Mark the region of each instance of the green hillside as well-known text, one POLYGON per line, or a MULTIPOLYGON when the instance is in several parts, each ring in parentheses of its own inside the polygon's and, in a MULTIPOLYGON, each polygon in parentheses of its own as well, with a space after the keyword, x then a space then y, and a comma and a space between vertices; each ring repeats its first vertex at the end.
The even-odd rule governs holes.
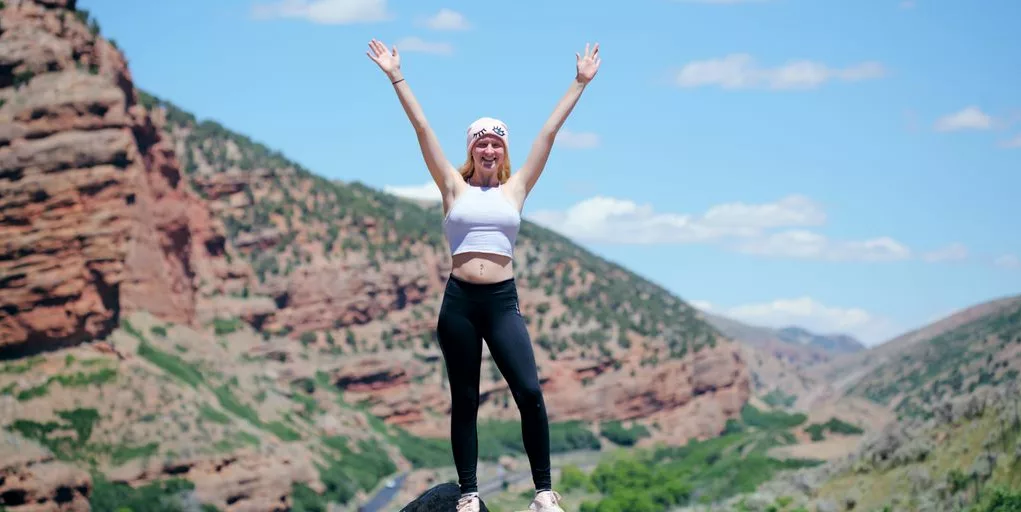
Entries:
MULTIPOLYGON (((343 183, 327 180, 276 152, 211 120, 203 120, 151 94, 139 92, 145 106, 160 106, 167 110, 168 132, 187 149, 177 156, 202 195, 213 189, 202 185, 219 175, 244 176, 240 192, 246 196, 245 206, 224 209, 221 214, 230 238, 251 262, 261 280, 287 275, 312 260, 341 261, 363 256, 377 269, 382 265, 416 259, 428 253, 440 256, 447 250, 440 228, 441 211, 378 191, 358 182, 343 183), (239 239, 269 231, 280 233, 271 250, 248 251, 239 239)), ((517 275, 522 288, 538 290, 549 300, 526 313, 539 332, 537 344, 552 355, 574 346, 590 357, 608 356, 629 346, 635 334, 653 340, 649 348, 657 351, 650 363, 661 357, 680 357, 705 345, 713 346, 720 333, 697 317, 694 308, 661 287, 586 250, 562 236, 525 220, 519 237, 517 275)))
MULTIPOLYGON (((768 482, 714 504, 714 508, 691 506, 691 510, 721 510, 791 512, 815 512, 853 510, 923 512, 945 510, 968 512, 1004 512, 1021 510, 1021 385, 1016 380, 1021 354, 1021 302, 1006 302, 1007 307, 995 308, 952 329, 937 331, 936 335, 893 348, 872 349, 888 351, 884 363, 874 367, 847 392, 894 409, 899 417, 878 431, 868 433, 852 455, 809 468, 778 474, 768 482)), ((846 425, 831 422, 803 427, 814 440, 849 431, 846 425)))
POLYGON ((1010 512, 1021 510, 1021 397, 1016 383, 995 388, 984 387, 969 395, 942 400, 926 408, 928 419, 915 418, 893 423, 866 438, 852 456, 791 474, 783 475, 760 487, 755 492, 730 500, 724 510, 826 511, 831 510, 849 510, 922 512, 948 510, 967 512, 1010 512), (779 503, 786 505, 770 509, 767 505, 779 503))
POLYGON ((848 394, 862 396, 883 405, 891 407, 903 417, 928 416, 925 405, 973 391, 982 386, 994 386, 1016 380, 1021 369, 1021 301, 1006 308, 996 311, 932 338, 906 347, 886 362, 874 368, 847 391, 848 394))

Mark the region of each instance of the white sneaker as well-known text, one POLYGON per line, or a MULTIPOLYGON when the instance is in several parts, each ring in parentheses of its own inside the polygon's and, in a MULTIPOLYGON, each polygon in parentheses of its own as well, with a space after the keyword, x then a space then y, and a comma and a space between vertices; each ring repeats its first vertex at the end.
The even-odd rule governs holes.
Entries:
POLYGON ((479 496, 474 494, 471 494, 460 497, 456 506, 456 512, 480 512, 481 509, 479 496))
POLYGON ((559 505, 561 501, 561 495, 555 491, 549 490, 538 492, 528 507, 528 511, 537 512, 565 512, 559 505))

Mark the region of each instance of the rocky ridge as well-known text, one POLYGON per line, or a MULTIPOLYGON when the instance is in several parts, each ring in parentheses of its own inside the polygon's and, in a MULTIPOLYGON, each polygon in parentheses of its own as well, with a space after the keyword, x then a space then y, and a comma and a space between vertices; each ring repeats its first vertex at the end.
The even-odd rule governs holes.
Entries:
POLYGON ((2 187, 0 229, 4 243, 0 247, 0 272, 3 297, 0 312, 0 351, 9 357, 101 338, 113 330, 122 311, 147 310, 170 321, 192 323, 210 295, 229 292, 251 269, 227 264, 224 229, 184 181, 170 139, 163 135, 163 116, 139 105, 125 58, 110 42, 98 36, 72 0, 40 2, 5 2, 0 48, 2 76, 0 116, 0 183, 2 187))

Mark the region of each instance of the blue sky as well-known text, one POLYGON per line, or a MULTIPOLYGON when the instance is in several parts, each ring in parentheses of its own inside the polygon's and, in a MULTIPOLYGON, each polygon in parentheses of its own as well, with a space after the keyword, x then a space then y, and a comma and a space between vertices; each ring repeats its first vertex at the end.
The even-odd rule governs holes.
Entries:
POLYGON ((434 194, 412 131, 388 81, 365 53, 371 37, 399 46, 403 71, 452 161, 461 161, 465 126, 481 115, 499 117, 509 124, 512 162, 520 166, 533 137, 573 78, 575 52, 598 40, 603 64, 566 125, 524 213, 699 305, 750 322, 771 325, 797 323, 817 330, 849 332, 872 344, 968 305, 1021 291, 1021 40, 1021 1, 643 0, 627 4, 576 1, 480 3, 457 0, 245 0, 150 2, 78 0, 127 54, 136 85, 274 147, 321 175, 413 195, 434 194))

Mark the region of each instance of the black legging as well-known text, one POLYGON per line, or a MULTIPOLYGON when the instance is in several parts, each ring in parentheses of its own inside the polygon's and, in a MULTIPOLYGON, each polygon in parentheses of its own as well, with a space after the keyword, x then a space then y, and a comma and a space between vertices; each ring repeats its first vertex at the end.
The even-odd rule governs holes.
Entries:
POLYGON ((451 437, 452 451, 462 493, 477 492, 476 472, 478 452, 477 419, 482 349, 482 338, 486 341, 495 363, 507 382, 520 413, 523 444, 530 463, 533 481, 537 490, 551 489, 551 476, 548 420, 529 334, 518 306, 518 297, 514 279, 490 284, 476 284, 464 281, 451 275, 447 283, 437 322, 438 341, 445 360, 451 397, 451 437))

